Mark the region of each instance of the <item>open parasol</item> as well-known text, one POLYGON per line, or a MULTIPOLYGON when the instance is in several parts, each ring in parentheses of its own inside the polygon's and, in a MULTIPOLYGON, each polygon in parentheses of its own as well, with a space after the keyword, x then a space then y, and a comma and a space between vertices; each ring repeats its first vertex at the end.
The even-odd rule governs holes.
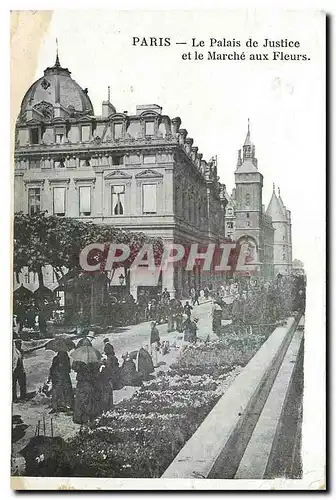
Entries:
POLYGON ((84 337, 80 339, 77 344, 76 348, 79 348, 85 346, 92 346, 92 344, 88 337, 84 337))
POLYGON ((56 352, 65 351, 69 351, 75 348, 75 344, 74 343, 71 339, 64 337, 56 337, 48 342, 45 346, 45 349, 50 350, 52 350, 56 352))
POLYGON ((99 362, 101 359, 101 354, 98 350, 91 346, 83 346, 78 348, 77 348, 72 352, 71 356, 74 361, 76 361, 81 362, 86 364, 99 362))

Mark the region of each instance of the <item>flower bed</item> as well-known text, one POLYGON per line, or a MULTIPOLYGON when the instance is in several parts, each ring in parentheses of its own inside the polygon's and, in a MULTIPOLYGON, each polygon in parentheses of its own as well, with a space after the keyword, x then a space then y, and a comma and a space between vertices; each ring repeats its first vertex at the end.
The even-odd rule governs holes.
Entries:
POLYGON ((184 348, 178 360, 168 372, 160 372, 156 378, 146 383, 128 400, 124 400, 115 405, 113 411, 107 412, 95 420, 90 427, 83 428, 75 437, 68 441, 66 451, 62 459, 71 469, 70 476, 104 477, 160 477, 186 442, 190 438, 242 368, 259 348, 266 339, 266 335, 254 336, 252 340, 235 334, 215 342, 202 343, 184 348))

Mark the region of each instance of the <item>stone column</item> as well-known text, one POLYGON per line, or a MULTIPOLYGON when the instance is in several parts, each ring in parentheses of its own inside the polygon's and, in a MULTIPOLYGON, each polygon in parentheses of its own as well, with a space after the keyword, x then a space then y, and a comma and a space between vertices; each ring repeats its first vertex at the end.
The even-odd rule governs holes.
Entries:
POLYGON ((103 170, 97 170, 96 173, 96 179, 94 197, 94 208, 93 215, 96 217, 103 217, 103 197, 104 199, 103 192, 104 187, 103 176, 103 170))
POLYGON ((163 184, 165 188, 165 202, 164 213, 167 214, 173 214, 174 212, 174 203, 173 182, 173 166, 170 166, 165 168, 165 173, 164 177, 163 184))

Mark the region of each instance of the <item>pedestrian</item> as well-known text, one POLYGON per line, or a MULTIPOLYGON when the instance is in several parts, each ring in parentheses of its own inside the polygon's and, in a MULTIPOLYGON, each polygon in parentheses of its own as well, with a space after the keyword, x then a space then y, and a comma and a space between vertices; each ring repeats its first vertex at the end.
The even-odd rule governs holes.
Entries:
POLYGON ((222 309, 220 303, 214 299, 213 303, 212 312, 212 329, 214 333, 218 334, 220 330, 221 326, 222 314, 222 309))
POLYGON ((162 294, 162 298, 165 302, 165 303, 170 300, 170 294, 167 289, 168 288, 164 288, 164 292, 162 294))
MULTIPOLYGON (((101 394, 100 401, 100 410, 102 413, 111 409, 113 405, 113 393, 114 385, 113 381, 114 375, 114 371, 108 360, 108 356, 103 361, 102 365, 100 368, 100 374, 98 378, 100 385, 101 394)), ((118 367, 119 369, 119 362, 118 367)))
POLYGON ((129 353, 125 353, 122 357, 123 359, 123 363, 121 369, 121 382, 123 386, 142 386, 141 374, 137 372, 135 363, 130 357, 129 353))
POLYGON ((179 301, 178 299, 175 313, 176 329, 179 333, 182 333, 183 313, 183 308, 182 304, 180 300, 179 301))
POLYGON ((154 367, 153 363, 152 358, 148 351, 142 347, 141 347, 137 353, 135 365, 136 365, 136 370, 141 378, 141 380, 145 381, 150 379, 150 375, 154 372, 154 367))
POLYGON ((73 417, 74 423, 82 424, 86 423, 95 418, 101 413, 102 403, 102 388, 99 369, 100 368, 99 363, 94 363, 84 364, 86 363, 76 361, 73 365, 73 369, 77 372, 77 383, 73 417))
POLYGON ((183 313, 186 314, 189 319, 190 319, 191 315, 191 310, 192 312, 193 308, 189 303, 189 301, 186 301, 185 305, 183 309, 183 313))
POLYGON ((198 322, 198 318, 194 318, 191 322, 190 326, 189 327, 189 341, 193 344, 195 344, 197 341, 198 322))
POLYGON ((14 341, 13 350, 13 378, 12 383, 13 399, 13 403, 19 400, 23 401, 26 397, 27 393, 26 382, 26 374, 24 368, 23 358, 22 341, 18 339, 14 341), (17 384, 19 384, 20 394, 20 398, 17 397, 17 384))
MULTIPOLYGON (((109 341, 105 343, 104 352, 106 358, 104 361, 104 366, 105 378, 109 379, 113 387, 113 389, 117 390, 121 388, 120 385, 120 371, 119 362, 115 354, 114 348, 109 341)), ((104 339, 107 340, 109 339, 104 339)))
POLYGON ((55 413, 61 411, 68 411, 72 410, 74 401, 71 379, 70 378, 70 372, 71 370, 69 357, 66 351, 60 351, 53 359, 49 373, 48 384, 51 380, 52 386, 52 409, 49 413, 55 413))
POLYGON ((238 324, 240 323, 242 318, 241 317, 242 312, 241 309, 241 305, 240 298, 239 294, 236 294, 232 306, 232 320, 233 324, 238 324))
POLYGON ((199 301, 200 293, 198 289, 195 289, 194 294, 193 302, 193 306, 195 306, 197 302, 197 306, 198 305, 200 305, 199 301))
POLYGON ((109 355, 110 354, 114 355, 114 349, 111 343, 110 342, 109 338, 105 338, 103 341, 104 345, 104 349, 103 351, 105 355, 109 355))
POLYGON ((159 332, 154 321, 151 324, 150 339, 149 343, 150 349, 150 354, 151 354, 154 367, 155 369, 158 365, 158 352, 160 344, 160 339, 159 332))

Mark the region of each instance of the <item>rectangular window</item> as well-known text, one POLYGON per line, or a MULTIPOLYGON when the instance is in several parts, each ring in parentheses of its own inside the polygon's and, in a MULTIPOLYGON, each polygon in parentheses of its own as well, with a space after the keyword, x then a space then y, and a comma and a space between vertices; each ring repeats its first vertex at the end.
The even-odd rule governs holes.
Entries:
POLYGON ((90 139, 91 130, 91 126, 90 125, 86 125, 81 127, 81 142, 88 142, 90 139))
POLYGON ((119 215, 123 215, 125 212, 125 186, 123 185, 115 185, 117 186, 112 186, 112 190, 111 194, 112 198, 112 215, 119 216, 119 215))
POLYGON ((154 134, 154 121, 148 121, 146 122, 145 123, 145 135, 148 136, 153 136, 154 134))
POLYGON ((29 168, 32 169, 36 169, 40 168, 40 160, 33 159, 29 159, 29 168))
POLYGON ((58 144, 62 144, 64 141, 65 134, 64 133, 64 128, 56 128, 55 131, 55 142, 58 144))
POLYGON ((29 215, 33 215, 39 213, 41 208, 40 199, 40 188, 29 188, 28 191, 28 211, 29 215))
POLYGON ((54 162, 54 167, 57 168, 65 168, 65 160, 61 158, 62 159, 56 160, 54 162))
POLYGON ((250 214, 248 213, 246 213, 246 218, 249 218, 250 216, 250 214))
POLYGON ((39 128, 32 128, 30 131, 30 140, 31 144, 39 144, 39 128))
POLYGON ((81 216, 87 216, 91 215, 91 187, 89 186, 83 186, 79 187, 79 211, 81 216))
POLYGON ((155 164, 156 162, 156 155, 144 155, 143 160, 144 164, 155 164))
POLYGON ((65 196, 66 188, 62 187, 57 187, 53 188, 53 214, 59 216, 65 216, 65 196))
POLYGON ((155 184, 143 184, 142 189, 142 197, 143 213, 156 213, 157 211, 157 185, 155 184))
POLYGON ((80 162, 80 168, 90 167, 90 159, 81 159, 80 162))
POLYGON ((114 124, 114 139, 118 139, 122 137, 122 133, 123 127, 122 123, 118 123, 114 124))
POLYGON ((112 158, 112 165, 123 165, 124 161, 124 157, 122 156, 113 155, 112 158))

